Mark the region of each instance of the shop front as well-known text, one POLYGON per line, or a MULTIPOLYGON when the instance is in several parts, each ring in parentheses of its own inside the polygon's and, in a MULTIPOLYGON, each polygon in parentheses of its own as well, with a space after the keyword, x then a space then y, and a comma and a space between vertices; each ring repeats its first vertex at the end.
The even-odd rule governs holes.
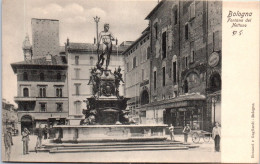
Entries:
POLYGON ((175 132, 177 133, 181 133, 183 128, 187 124, 189 124, 192 130, 202 130, 206 129, 207 124, 205 123, 207 119, 206 110, 206 99, 204 95, 194 94, 190 94, 192 95, 186 95, 175 98, 157 102, 152 103, 149 108, 150 111, 155 110, 153 111, 164 109, 163 112, 163 123, 168 125, 172 124, 175 128, 175 132))

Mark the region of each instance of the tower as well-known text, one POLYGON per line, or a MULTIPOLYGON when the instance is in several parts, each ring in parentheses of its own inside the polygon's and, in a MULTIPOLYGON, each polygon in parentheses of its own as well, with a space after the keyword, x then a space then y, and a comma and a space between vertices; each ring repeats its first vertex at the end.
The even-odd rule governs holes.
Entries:
POLYGON ((32 45, 30 43, 29 37, 27 33, 23 42, 23 47, 22 47, 24 55, 24 59, 25 61, 33 59, 32 58, 32 45))

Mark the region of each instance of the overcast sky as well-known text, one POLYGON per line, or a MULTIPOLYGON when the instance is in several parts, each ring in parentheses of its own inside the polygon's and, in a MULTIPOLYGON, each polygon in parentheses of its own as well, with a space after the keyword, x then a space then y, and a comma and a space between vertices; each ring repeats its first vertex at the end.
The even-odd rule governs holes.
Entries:
POLYGON ((101 17, 99 25, 99 31, 103 29, 103 24, 107 22, 110 24, 110 29, 121 44, 122 41, 132 41, 138 38, 143 30, 148 26, 148 21, 144 19, 157 4, 158 0, 111 0, 3 0, 2 5, 2 97, 13 103, 13 97, 17 95, 17 81, 16 76, 13 72, 10 63, 18 62, 23 60, 22 43, 26 33, 28 33, 31 41, 31 18, 58 19, 60 22, 60 45, 64 45, 68 36, 71 42, 84 42, 93 43, 93 39, 96 35, 95 28, 95 23, 92 17, 97 16, 101 17))

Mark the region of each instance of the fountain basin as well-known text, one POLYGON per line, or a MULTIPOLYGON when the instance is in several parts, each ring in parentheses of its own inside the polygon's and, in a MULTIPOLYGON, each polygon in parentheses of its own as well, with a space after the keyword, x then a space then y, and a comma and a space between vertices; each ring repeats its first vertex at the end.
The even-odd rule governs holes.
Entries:
POLYGON ((167 126, 167 125, 163 124, 157 125, 152 124, 148 125, 58 125, 53 127, 57 130, 56 137, 57 138, 53 141, 66 143, 89 142, 94 142, 125 141, 151 141, 166 140, 167 136, 165 134, 165 130, 167 126))

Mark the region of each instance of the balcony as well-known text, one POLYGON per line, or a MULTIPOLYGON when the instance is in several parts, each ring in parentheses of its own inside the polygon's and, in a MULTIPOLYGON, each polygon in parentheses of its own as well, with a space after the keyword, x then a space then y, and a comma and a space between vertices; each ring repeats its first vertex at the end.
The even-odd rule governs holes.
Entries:
POLYGON ((36 101, 36 97, 14 97, 14 101, 16 102, 23 101, 36 101))

